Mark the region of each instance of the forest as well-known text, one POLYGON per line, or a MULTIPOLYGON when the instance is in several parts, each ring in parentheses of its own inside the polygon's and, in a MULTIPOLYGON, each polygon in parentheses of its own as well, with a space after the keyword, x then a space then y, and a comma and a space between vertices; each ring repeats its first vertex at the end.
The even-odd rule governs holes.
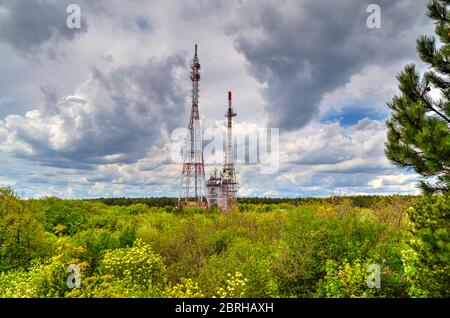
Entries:
POLYGON ((227 216, 215 209, 177 208, 171 205, 161 206, 160 202, 172 202, 166 198, 157 199, 77 200, 65 200, 52 197, 24 200, 17 196, 11 188, 0 188, 0 297, 65 297, 69 298, 130 297, 192 298, 213 297, 449 297, 448 243, 447 224, 450 201, 447 196, 372 196, 305 199, 279 199, 271 203, 269 199, 241 199, 237 207, 227 216), (368 282, 373 274, 368 268, 374 264, 380 267, 380 286, 370 288, 368 282))

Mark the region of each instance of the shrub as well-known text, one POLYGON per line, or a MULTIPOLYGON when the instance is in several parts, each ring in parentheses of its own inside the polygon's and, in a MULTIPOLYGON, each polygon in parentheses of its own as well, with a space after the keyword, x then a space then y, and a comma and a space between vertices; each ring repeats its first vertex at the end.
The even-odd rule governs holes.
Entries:
POLYGON ((100 266, 99 271, 102 275, 111 275, 113 278, 126 283, 132 289, 153 289, 162 290, 166 282, 166 270, 162 257, 154 253, 150 246, 138 239, 133 246, 128 248, 121 248, 109 251, 105 254, 100 266))
POLYGON ((58 261, 53 258, 47 264, 35 264, 30 267, 28 271, 19 270, 15 270, 8 272, 0 273, 0 297, 22 298, 63 297, 68 288, 66 284, 68 276, 66 272, 66 266, 62 262, 58 261))
POLYGON ((410 296, 433 297, 450 297, 450 254, 449 221, 450 201, 448 195, 437 197, 425 197, 423 202, 417 204, 408 210, 408 216, 411 221, 412 226, 411 231, 411 238, 409 242, 410 248, 405 250, 403 254, 403 259, 406 278, 410 285, 409 292, 410 296))
POLYGON ((347 298, 387 297, 384 285, 384 280, 385 274, 387 274, 385 266, 377 264, 370 260, 363 260, 357 259, 351 263, 345 260, 339 264, 332 260, 327 261, 326 266, 326 276, 320 283, 316 296, 320 297, 347 298), (376 286, 369 287, 367 283, 373 272, 373 268, 369 267, 373 264, 380 266, 380 288, 376 288, 376 286))
POLYGON ((45 216, 44 227, 48 232, 55 233, 56 228, 58 225, 61 230, 57 232, 66 235, 72 235, 76 233, 85 229, 87 221, 80 210, 81 207, 71 204, 70 205, 65 202, 61 200, 55 200, 55 203, 50 205, 45 208, 45 216))
POLYGON ((253 242, 248 239, 238 238, 229 247, 226 252, 210 257, 208 262, 203 268, 199 275, 200 286, 205 293, 207 297, 217 296, 217 291, 221 288, 225 288, 226 292, 227 281, 230 277, 229 273, 240 272, 245 278, 245 297, 276 297, 278 294, 278 286, 272 270, 272 266, 274 259, 274 247, 260 242, 253 242))
POLYGON ((182 279, 180 283, 167 289, 164 294, 164 297, 171 298, 203 298, 204 296, 198 285, 198 283, 189 278, 188 279, 184 278, 186 279, 182 279))
POLYGON ((220 287, 217 291, 217 297, 222 298, 241 298, 246 295, 246 291, 247 279, 243 277, 243 275, 239 272, 235 272, 234 274, 228 273, 227 278, 225 282, 225 287, 220 287))
POLYGON ((347 258, 351 263, 359 258, 364 259, 375 254, 376 247, 383 238, 387 227, 366 218, 362 219, 355 209, 342 215, 342 208, 338 208, 338 213, 319 218, 313 210, 301 208, 289 214, 289 219, 283 234, 283 239, 278 248, 279 257, 274 266, 281 293, 288 296, 314 296, 318 283, 326 274, 326 261, 331 260, 339 261, 347 258))

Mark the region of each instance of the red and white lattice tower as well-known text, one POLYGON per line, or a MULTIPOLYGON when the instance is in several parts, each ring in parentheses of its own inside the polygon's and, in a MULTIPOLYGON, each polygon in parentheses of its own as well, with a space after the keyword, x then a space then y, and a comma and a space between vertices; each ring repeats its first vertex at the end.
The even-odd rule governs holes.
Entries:
POLYGON ((189 124, 188 128, 189 132, 185 147, 184 158, 182 173, 182 189, 179 201, 179 205, 184 206, 190 206, 207 207, 205 181, 205 174, 203 153, 201 127, 198 102, 199 98, 200 65, 197 53, 197 45, 195 45, 195 53, 191 67, 192 93, 192 105, 189 124))
POLYGON ((234 147, 232 131, 232 118, 237 115, 234 111, 232 107, 232 95, 231 90, 228 94, 228 107, 227 111, 225 115, 227 119, 226 144, 225 160, 223 168, 223 174, 224 178, 223 182, 224 190, 227 200, 227 205, 226 209, 227 211, 231 210, 236 203, 236 194, 238 190, 238 184, 237 182, 234 164, 234 147))

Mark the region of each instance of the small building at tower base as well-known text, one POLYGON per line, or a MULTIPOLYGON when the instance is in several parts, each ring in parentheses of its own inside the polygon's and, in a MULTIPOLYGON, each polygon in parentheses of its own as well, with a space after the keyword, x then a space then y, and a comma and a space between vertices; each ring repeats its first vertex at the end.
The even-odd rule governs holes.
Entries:
POLYGON ((207 198, 208 206, 211 207, 216 206, 220 208, 223 213, 226 213, 229 209, 228 205, 227 190, 226 186, 224 182, 223 174, 218 175, 217 168, 208 180, 206 185, 207 191, 207 198))

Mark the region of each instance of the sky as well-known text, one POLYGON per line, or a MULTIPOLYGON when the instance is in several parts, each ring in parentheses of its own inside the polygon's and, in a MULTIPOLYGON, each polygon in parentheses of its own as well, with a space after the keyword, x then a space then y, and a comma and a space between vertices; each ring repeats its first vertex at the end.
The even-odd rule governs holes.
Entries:
MULTIPOLYGON (((203 0, 134 1, 104 0, 0 0, 0 186, 11 186, 19 195, 29 198, 56 196, 63 198, 177 196, 180 191, 181 164, 173 158, 177 143, 173 132, 188 125, 191 89, 189 66, 193 56, 194 44, 198 44, 202 75, 199 105, 203 128, 223 129, 228 91, 232 91, 235 111, 235 135, 252 139, 260 128, 279 129, 277 168, 267 174, 261 162, 238 161, 239 196, 299 197, 310 196, 373 194, 415 194, 418 177, 414 172, 397 168, 385 158, 386 127, 384 123, 390 113, 386 104, 398 93, 396 76, 407 64, 415 63, 420 71, 426 70, 415 51, 415 40, 422 35, 432 35, 434 26, 425 14, 425 2, 413 0, 282 0, 278 1, 252 0, 209 1, 203 0), (72 11, 66 12, 69 4, 78 4, 81 15, 79 28, 69 28, 66 22, 72 11), (380 28, 369 28, 366 21, 372 13, 366 9, 373 2, 380 7, 380 28)), ((207 177, 220 162, 210 162, 205 157, 207 177)))

